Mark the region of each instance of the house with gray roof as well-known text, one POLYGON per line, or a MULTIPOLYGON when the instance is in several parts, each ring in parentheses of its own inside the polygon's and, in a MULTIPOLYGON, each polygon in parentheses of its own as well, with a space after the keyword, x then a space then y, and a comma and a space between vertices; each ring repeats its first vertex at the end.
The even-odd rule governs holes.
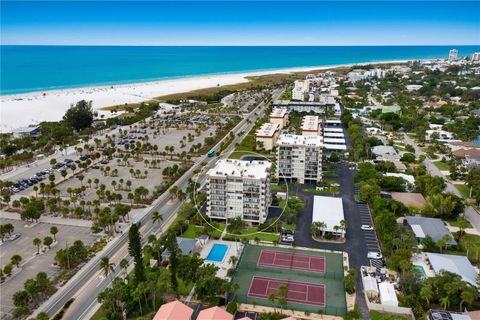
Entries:
POLYGON ((463 280, 477 287, 476 279, 478 272, 473 266, 470 262, 466 256, 432 253, 426 253, 428 261, 431 267, 436 274, 440 273, 442 271, 446 271, 454 273, 462 277, 463 280))
MULTIPOLYGON (((177 245, 182 255, 190 255, 194 253, 197 248, 197 244, 198 240, 196 239, 185 238, 181 237, 177 237, 176 239, 177 241, 177 245)), ((162 258, 168 260, 170 256, 170 253, 167 248, 162 254, 162 258)))
POLYGON ((404 220, 404 225, 412 230, 419 241, 426 238, 428 236, 430 236, 434 242, 435 242, 441 239, 446 235, 448 235, 450 239, 447 245, 453 245, 457 244, 453 237, 451 233, 446 227, 442 220, 437 218, 431 218, 420 216, 406 216, 404 220))

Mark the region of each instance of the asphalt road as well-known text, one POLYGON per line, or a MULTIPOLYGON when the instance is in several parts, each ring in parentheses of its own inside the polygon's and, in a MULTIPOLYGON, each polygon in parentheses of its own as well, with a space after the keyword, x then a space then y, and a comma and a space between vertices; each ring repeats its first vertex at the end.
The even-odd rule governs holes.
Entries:
MULTIPOLYGON (((48 300, 35 311, 34 316, 42 311, 46 312, 50 317, 59 311, 70 298, 75 297, 75 301, 71 305, 64 317, 70 319, 88 319, 90 314, 98 307, 97 297, 100 292, 110 285, 111 281, 122 272, 118 264, 112 274, 108 278, 102 277, 99 268, 99 262, 101 257, 108 256, 112 262, 117 262, 124 258, 130 259, 128 256, 128 234, 124 233, 119 238, 108 244, 104 251, 97 255, 84 266, 66 285, 61 288, 48 300)), ((181 204, 180 201, 173 205, 169 205, 169 194, 166 192, 156 200, 151 208, 140 220, 141 226, 140 231, 144 240, 152 233, 161 233, 163 228, 175 215, 181 204), (164 222, 161 224, 152 225, 151 216, 154 211, 158 211, 164 216, 164 222)), ((234 140, 222 154, 227 155, 234 150, 236 143, 240 142, 248 133, 257 119, 264 111, 266 105, 263 100, 260 104, 231 130, 236 136, 234 140), (239 132, 245 132, 241 135, 238 135, 239 132), (248 119, 252 120, 249 122, 245 121, 248 119)), ((219 158, 215 157, 209 158, 205 156, 200 159, 181 177, 174 184, 180 189, 185 189, 188 184, 189 179, 193 177, 195 170, 201 168, 201 163, 205 161, 207 169, 213 166, 219 158)), ((279 96, 283 90, 278 89, 273 92, 273 99, 279 96)), ((196 181, 200 183, 205 179, 205 174, 206 170, 204 169, 199 180, 196 181)), ((219 150, 221 141, 212 149, 219 150)))
MULTIPOLYGON (((464 213, 465 216, 478 231, 480 231, 480 213, 471 206, 466 206, 464 213)), ((432 176, 439 176, 445 178, 441 171, 434 165, 430 159, 426 158, 423 163, 429 172, 432 176)), ((415 155, 417 158, 421 155, 426 155, 415 142, 414 140, 410 138, 407 134, 404 133, 404 142, 413 146, 415 150, 415 155)), ((445 179, 446 181, 446 192, 451 193, 460 197, 464 197, 452 183, 445 179)))

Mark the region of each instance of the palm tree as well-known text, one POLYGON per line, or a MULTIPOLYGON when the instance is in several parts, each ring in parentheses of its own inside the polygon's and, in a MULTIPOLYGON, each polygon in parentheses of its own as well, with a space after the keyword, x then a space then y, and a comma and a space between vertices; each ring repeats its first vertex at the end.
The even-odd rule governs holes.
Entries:
POLYGON ((232 266, 233 267, 236 263, 238 260, 238 258, 236 256, 232 255, 229 260, 229 261, 232 266))
POLYGON ((460 296, 462 300, 461 299, 460 306, 460 312, 462 312, 462 305, 465 301, 468 305, 472 304, 475 299, 477 299, 478 295, 478 292, 476 288, 472 286, 468 285, 462 291, 460 296))
POLYGON ((126 259, 122 259, 119 264, 122 269, 124 269, 125 274, 125 278, 127 277, 128 273, 127 274, 127 269, 129 264, 127 260, 126 259))
POLYGON ((152 213, 152 222, 155 223, 158 221, 161 222, 165 221, 164 220, 163 214, 162 216, 158 211, 156 211, 152 213))
POLYGON ((22 257, 20 255, 16 254, 11 257, 11 263, 17 267, 18 268, 20 264, 21 260, 22 262, 22 257))
POLYGON ((420 297, 427 302, 427 306, 430 305, 430 301, 433 297, 433 292, 430 286, 423 286, 420 291, 420 297))
POLYGON ((101 258, 100 263, 100 269, 103 270, 105 277, 107 277, 109 273, 114 271, 114 263, 110 263, 109 258, 110 257, 105 256, 101 258))
POLYGON ((56 226, 52 226, 50 229, 50 233, 53 235, 55 243, 57 241, 56 239, 56 235, 58 232, 58 228, 56 226))
POLYGON ((36 246, 37 246, 37 256, 39 253, 40 245, 42 244, 42 240, 38 238, 34 238, 36 239, 33 239, 33 245, 36 246))
POLYGON ((450 304, 450 300, 448 296, 448 295, 439 299, 440 305, 442 305, 444 308, 445 311, 446 309, 450 304))
POLYGON ((268 296, 268 301, 272 303, 274 307, 274 313, 276 313, 276 302, 275 304, 276 298, 276 294, 274 293, 270 293, 268 296))

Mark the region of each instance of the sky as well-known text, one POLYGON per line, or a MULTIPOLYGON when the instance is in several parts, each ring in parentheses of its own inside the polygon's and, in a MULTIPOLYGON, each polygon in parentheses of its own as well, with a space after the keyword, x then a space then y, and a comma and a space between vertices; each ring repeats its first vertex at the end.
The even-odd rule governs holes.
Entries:
POLYGON ((237 45, 445 45, 480 44, 480 2, 474 1, 461 2, 457 1, 424 2, 408 1, 401 2, 387 1, 364 2, 360 1, 309 1, 305 2, 273 1, 225 1, 192 1, 167 2, 155 1, 51 1, 5 1, 1 0, 0 44, 42 45, 237 45))

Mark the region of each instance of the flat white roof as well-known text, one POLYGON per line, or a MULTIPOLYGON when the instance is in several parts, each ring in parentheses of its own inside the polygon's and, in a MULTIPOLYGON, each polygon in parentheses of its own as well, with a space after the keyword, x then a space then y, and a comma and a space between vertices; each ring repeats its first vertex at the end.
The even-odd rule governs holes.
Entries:
POLYGON ((341 120, 333 119, 328 119, 324 122, 328 125, 329 124, 341 124, 341 120))
POLYGON ((330 127, 325 127, 324 130, 324 132, 343 132, 343 129, 342 128, 334 127, 336 128, 330 127))
POLYGON ((325 149, 332 150, 345 150, 347 149, 346 145, 338 144, 329 144, 325 143, 324 146, 325 149))
POLYGON ((327 144, 331 143, 332 144, 345 144, 345 139, 341 138, 329 138, 325 137, 324 139, 324 143, 327 144))
POLYGON ((339 226, 341 220, 344 220, 344 212, 343 207, 342 198, 331 197, 321 196, 314 196, 314 200, 312 218, 312 223, 319 221, 325 223, 326 227, 323 231, 334 232, 334 226, 339 226))
POLYGON ((378 286, 379 288, 381 304, 393 306, 398 306, 398 301, 393 284, 392 284, 388 282, 381 282, 378 286))
POLYGON ((324 135, 325 138, 328 138, 326 137, 331 138, 342 138, 344 137, 344 133, 336 132, 328 132, 324 133, 324 135))
POLYGON ((386 174, 385 172, 385 176, 395 177, 399 177, 402 178, 408 182, 408 183, 413 184, 415 183, 415 179, 414 176, 401 173, 391 173, 387 172, 386 174))
POLYGON ((308 115, 303 117, 302 122, 301 130, 304 131, 317 131, 318 133, 319 125, 319 117, 317 116, 308 115))
POLYGON ((271 168, 271 163, 268 161, 249 161, 229 159, 222 159, 217 162, 214 168, 210 169, 207 173, 208 177, 230 177, 249 178, 260 179, 265 178, 269 175, 271 168))
POLYGON ((277 107, 273 109, 270 115, 270 117, 277 118, 284 118, 288 111, 287 108, 282 107, 282 108, 277 107))
POLYGON ((322 139, 320 136, 305 136, 301 135, 285 134, 281 134, 277 142, 277 145, 300 145, 321 147, 323 146, 322 139))
POLYGON ((265 123, 257 130, 256 135, 256 137, 268 137, 270 138, 274 136, 275 132, 277 132, 279 129, 279 124, 277 123, 265 123))

